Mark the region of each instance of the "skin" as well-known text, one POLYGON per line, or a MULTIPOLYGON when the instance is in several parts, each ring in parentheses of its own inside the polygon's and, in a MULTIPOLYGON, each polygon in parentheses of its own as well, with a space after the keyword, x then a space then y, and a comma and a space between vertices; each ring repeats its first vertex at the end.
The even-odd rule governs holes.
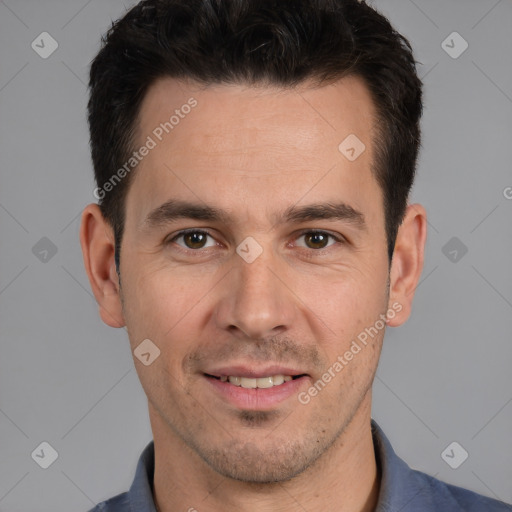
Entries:
POLYGON ((359 78, 351 77, 317 89, 306 84, 294 90, 236 85, 202 87, 168 78, 153 83, 142 104, 138 134, 139 148, 154 129, 192 96, 199 104, 139 163, 128 192, 120 265, 121 287, 115 270, 113 232, 94 203, 83 211, 80 237, 85 265, 103 322, 113 327, 126 326, 132 351, 147 337, 162 351, 159 357, 147 367, 134 356, 134 363, 147 398, 155 446, 154 498, 159 510, 238 511, 256 512, 303 509, 313 512, 326 510, 373 511, 378 500, 379 478, 371 434, 371 386, 376 372, 385 329, 380 330, 307 405, 300 402, 296 393, 275 406, 248 411, 233 406, 217 393, 203 373, 214 367, 238 364, 260 367, 271 363, 288 365, 307 374, 298 391, 305 392, 350 348, 352 341, 390 309, 396 311, 388 326, 399 326, 407 320, 422 268, 426 231, 426 212, 420 204, 409 205, 397 238, 391 269, 388 262, 382 193, 371 170, 375 107, 367 88, 359 78), (206 203, 227 211, 232 216, 229 223, 181 219, 149 229, 145 219, 149 212, 171 198, 206 203), (298 224, 276 223, 273 216, 289 207, 342 200, 364 215, 365 229, 348 220, 308 220, 298 224), (337 148, 350 133, 365 143, 367 149, 352 163, 337 148), (236 253, 237 246, 249 235, 263 248, 262 254, 249 264, 236 253), (207 229, 212 235, 201 243, 187 236, 172 240, 180 230, 190 228, 207 229), (344 244, 330 237, 320 241, 306 232, 312 229, 343 237, 344 244))

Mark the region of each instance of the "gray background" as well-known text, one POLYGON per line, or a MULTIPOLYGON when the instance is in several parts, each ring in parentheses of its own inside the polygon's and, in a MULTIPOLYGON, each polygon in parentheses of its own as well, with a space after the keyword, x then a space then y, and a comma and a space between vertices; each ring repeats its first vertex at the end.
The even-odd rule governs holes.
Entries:
MULTIPOLYGON (((96 503, 129 488, 139 454, 151 437, 145 397, 137 377, 124 328, 115 330, 101 323, 85 272, 78 238, 80 214, 85 205, 95 199, 85 114, 89 63, 99 48, 100 36, 133 3, 116 0, 0 0, 0 221, 1 231, 0 270, 0 510, 12 512, 87 510, 96 503), (51 56, 43 60, 30 46, 43 31, 48 31, 60 46, 51 56), (58 459, 47 469, 40 468, 30 455, 45 440, 58 452, 58 459)), ((413 200, 423 203, 429 213, 429 232, 424 273, 416 295, 414 312, 405 327, 389 330, 375 383, 373 417, 380 423, 397 451, 411 466, 486 495, 512 502, 512 342, 512 198, 512 137, 512 2, 503 0, 379 0, 373 2, 412 43, 425 85, 424 140, 413 200), (470 454, 458 469, 450 468, 440 454, 455 440, 470 454), (456 59, 447 54, 441 43, 455 30, 470 44, 467 50, 456 59), (458 239, 443 250, 453 236, 458 239)), ((448 41, 452 53, 460 49, 461 40, 448 41)))

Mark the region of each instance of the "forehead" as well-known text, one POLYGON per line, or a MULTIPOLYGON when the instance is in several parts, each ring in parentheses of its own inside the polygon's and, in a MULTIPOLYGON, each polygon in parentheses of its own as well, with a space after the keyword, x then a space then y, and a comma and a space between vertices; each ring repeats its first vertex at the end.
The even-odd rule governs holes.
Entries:
MULTIPOLYGON (((313 88, 307 83, 292 89, 273 86, 250 86, 243 84, 215 84, 203 86, 193 82, 185 82, 170 78, 158 79, 148 90, 141 106, 139 117, 139 137, 151 133, 159 123, 169 121, 174 113, 180 116, 173 121, 172 135, 177 145, 191 134, 188 129, 190 123, 184 122, 184 114, 180 111, 191 101, 197 104, 189 117, 196 119, 193 127, 195 138, 187 140, 188 144, 198 149, 203 147, 204 138, 214 139, 219 152, 232 146, 241 140, 247 140, 256 135, 261 142, 284 143, 286 134, 291 145, 305 145, 319 133, 331 135, 334 143, 349 130, 355 134, 365 135, 367 131, 372 130, 374 121, 374 108, 371 94, 361 78, 349 76, 331 85, 313 88), (275 139, 275 133, 279 131, 279 138, 275 139)), ((185 117, 190 109, 186 108, 185 117)))
POLYGON ((348 77, 328 86, 313 88, 305 84, 299 88, 255 87, 244 85, 211 85, 206 87, 169 78, 160 79, 150 87, 141 106, 137 131, 138 147, 144 145, 150 137, 155 145, 137 166, 128 196, 127 210, 134 209, 135 218, 143 218, 149 210, 173 197, 201 200, 210 204, 236 204, 237 200, 247 209, 249 203, 262 205, 267 212, 269 205, 286 198, 290 202, 295 202, 306 193, 312 201, 329 191, 333 200, 334 192, 351 190, 352 200, 359 204, 370 188, 374 193, 378 187, 371 171, 375 112, 371 96, 363 81, 356 77, 348 77), (356 151, 364 150, 356 160, 350 160, 342 151, 355 146, 356 151))

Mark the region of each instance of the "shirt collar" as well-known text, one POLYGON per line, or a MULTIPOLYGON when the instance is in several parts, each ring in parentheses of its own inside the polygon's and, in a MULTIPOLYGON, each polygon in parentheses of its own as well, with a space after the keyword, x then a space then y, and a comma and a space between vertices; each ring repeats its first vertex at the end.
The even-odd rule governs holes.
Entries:
POLYGON ((155 459, 154 456, 154 441, 152 440, 144 449, 139 459, 136 470, 135 477, 128 493, 130 508, 130 512, 156 512, 153 496, 153 483, 155 459))
POLYGON ((375 512, 414 511, 418 512, 434 510, 432 500, 431 489, 423 474, 412 470, 403 460, 396 455, 388 439, 377 423, 372 419, 371 423, 372 433, 377 464, 380 470, 381 478, 379 496, 375 512))

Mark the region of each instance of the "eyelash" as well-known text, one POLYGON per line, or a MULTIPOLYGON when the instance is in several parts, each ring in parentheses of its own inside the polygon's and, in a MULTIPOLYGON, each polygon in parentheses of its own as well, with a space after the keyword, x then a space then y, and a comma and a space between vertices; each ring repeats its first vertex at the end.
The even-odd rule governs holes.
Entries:
MULTIPOLYGON (((318 234, 327 236, 331 238, 339 245, 343 245, 347 243, 346 239, 341 236, 336 236, 329 232, 321 230, 313 230, 305 230, 299 233, 296 238, 297 239, 307 234, 311 234, 318 235, 318 234)), ((212 234, 208 231, 203 229, 190 228, 192 229, 183 230, 177 233, 176 235, 164 242, 164 245, 169 245, 181 237, 191 233, 198 233, 210 236, 212 238, 214 238, 212 234)), ((198 255, 204 254, 208 249, 187 249, 178 245, 178 250, 188 254, 193 253, 198 253, 198 255)), ((317 249, 301 248, 307 251, 311 251, 316 255, 321 255, 330 250, 335 244, 334 244, 322 249, 317 249)))

